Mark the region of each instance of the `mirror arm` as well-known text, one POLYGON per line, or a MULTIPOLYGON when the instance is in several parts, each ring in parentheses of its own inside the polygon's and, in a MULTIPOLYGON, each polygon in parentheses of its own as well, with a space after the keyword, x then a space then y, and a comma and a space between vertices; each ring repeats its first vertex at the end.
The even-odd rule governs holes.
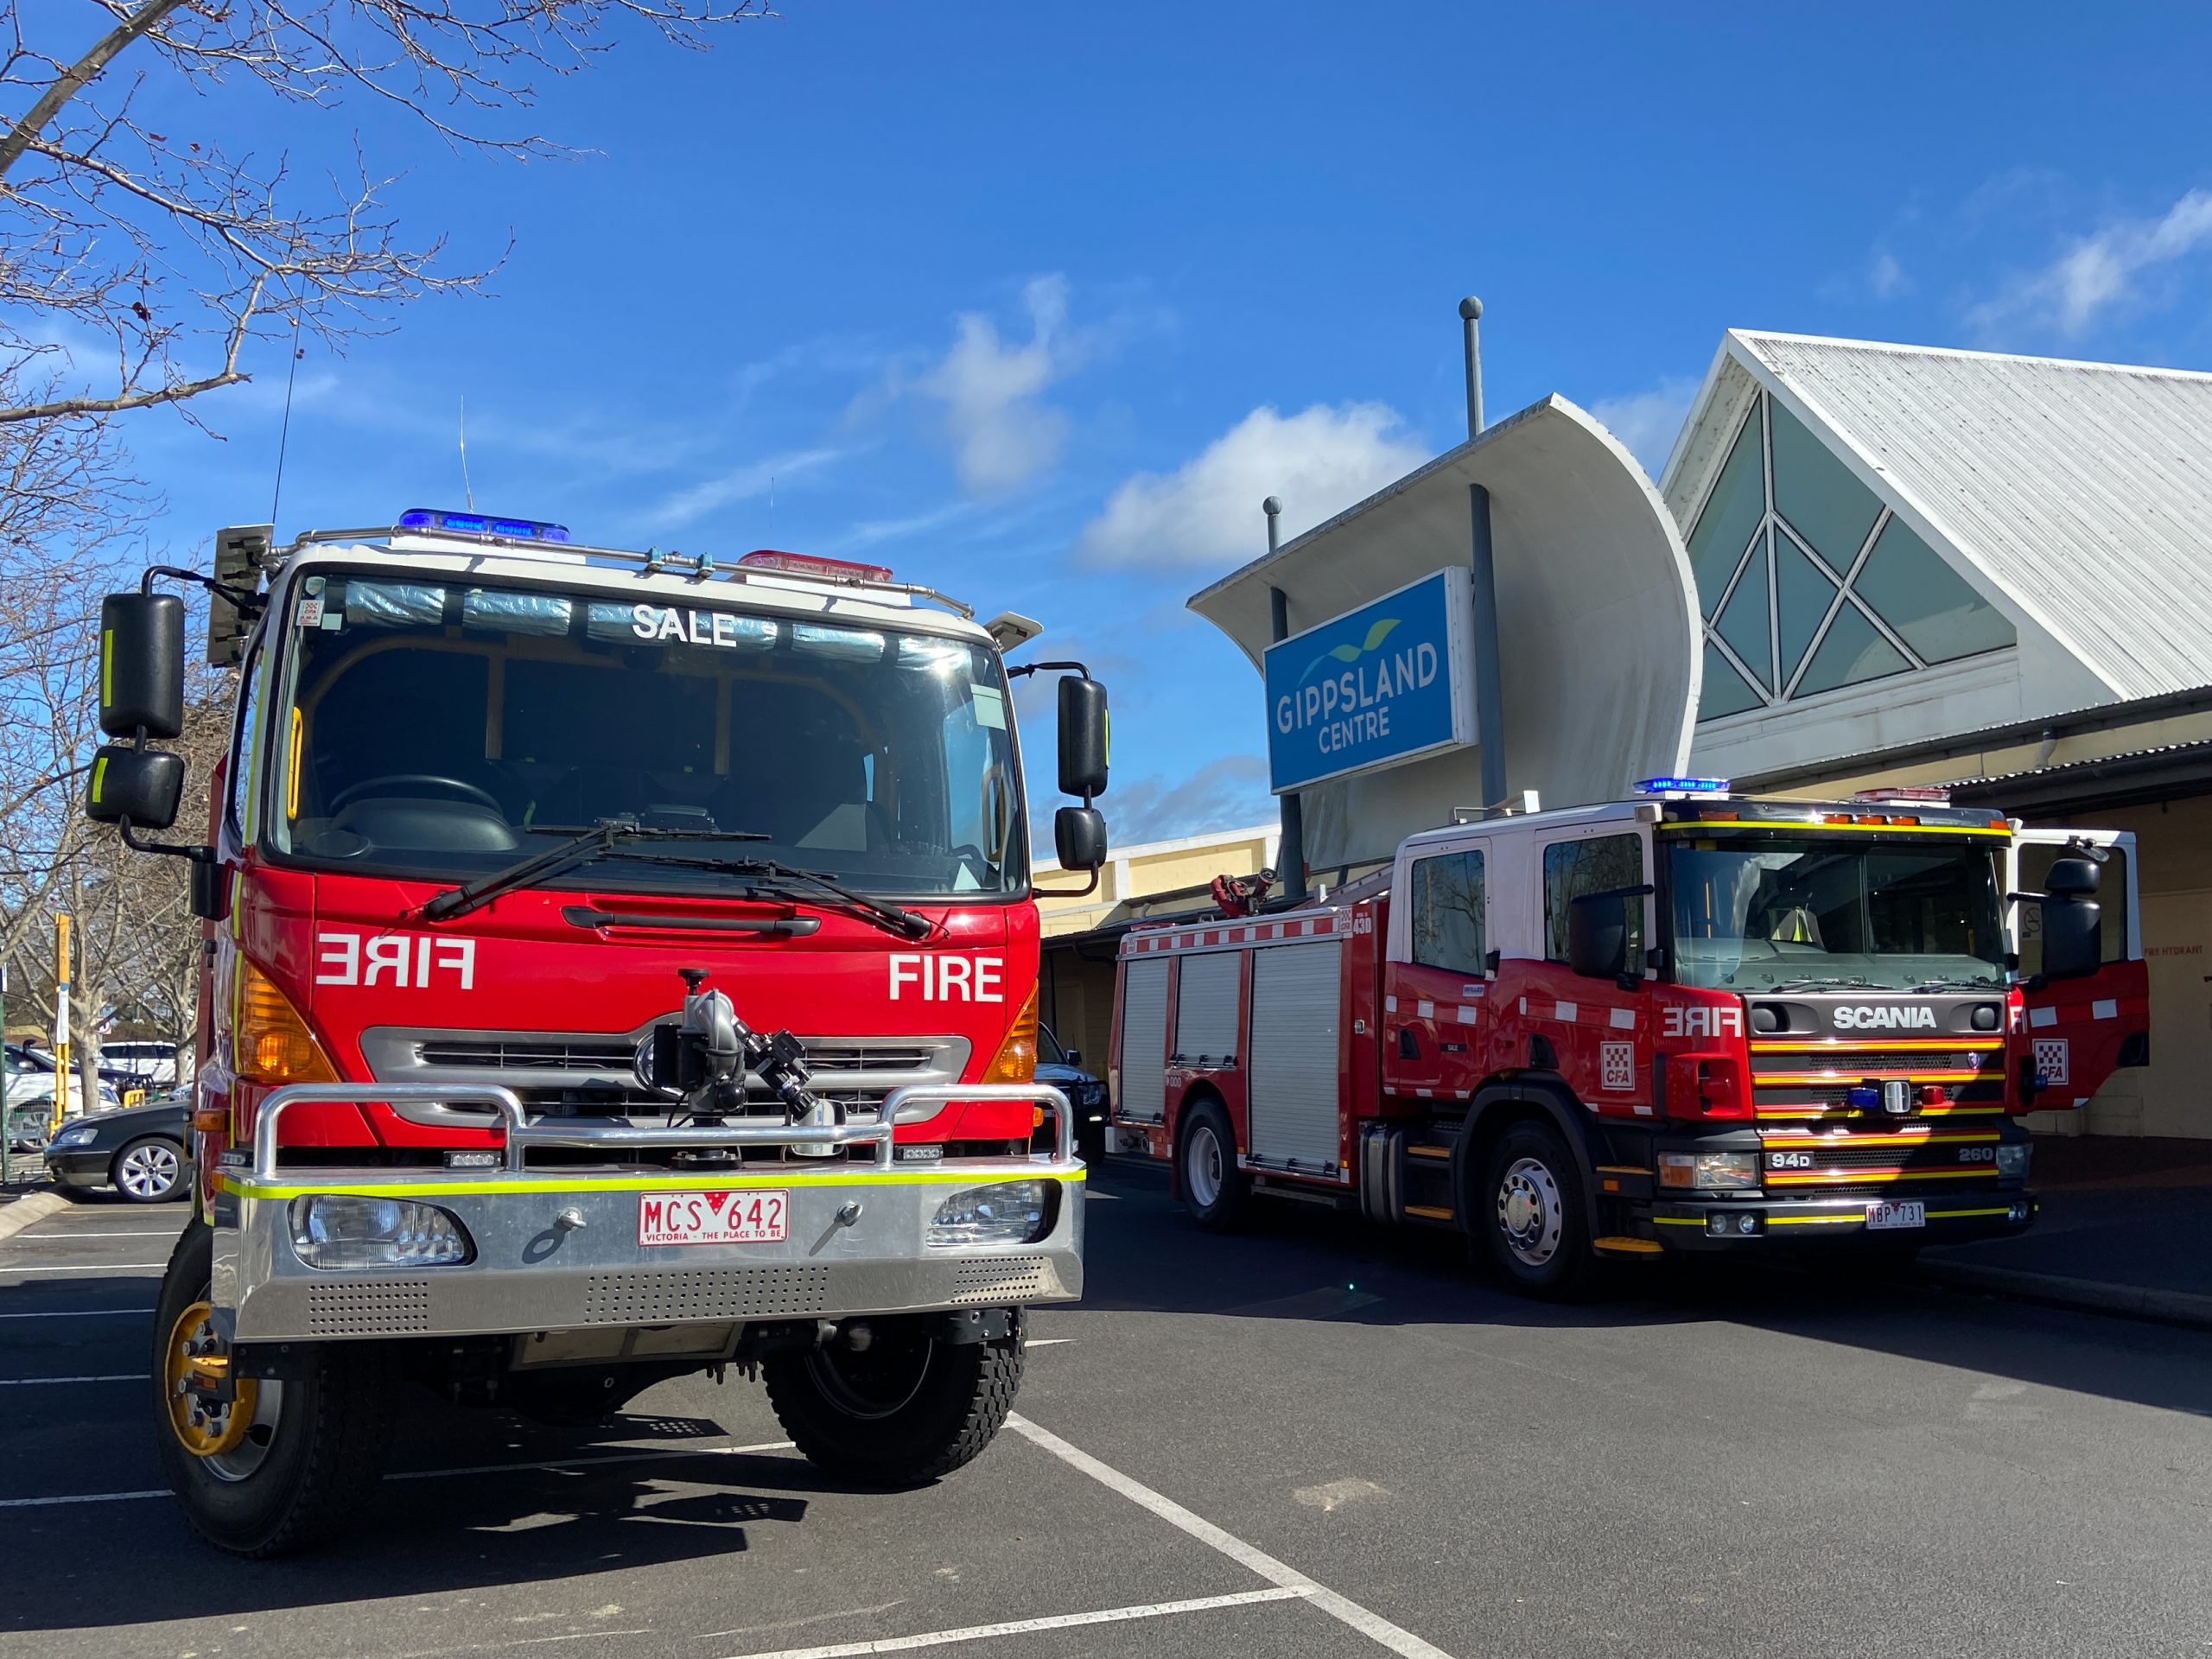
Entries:
POLYGON ((134 833, 130 819, 126 816, 116 821, 122 842, 134 851, 184 857, 197 864, 209 864, 214 861, 214 848, 202 844, 163 842, 142 840, 134 833))
POLYGON ((1036 897, 1084 897, 1096 892, 1101 881, 1101 871, 1094 869, 1090 874, 1089 882, 1084 887, 1073 889, 1052 889, 1032 887, 1033 895, 1036 897))
POLYGON ((176 567, 156 565, 149 568, 142 578, 141 593, 152 594, 156 578, 164 577, 199 586, 229 602, 246 617, 257 616, 267 602, 267 595, 238 588, 198 572, 176 567))
POLYGON ((1008 679, 1031 675, 1041 671, 1072 671, 1086 680, 1092 677, 1085 665, 1074 661, 1052 661, 1032 663, 1007 668, 1005 671, 1008 679))

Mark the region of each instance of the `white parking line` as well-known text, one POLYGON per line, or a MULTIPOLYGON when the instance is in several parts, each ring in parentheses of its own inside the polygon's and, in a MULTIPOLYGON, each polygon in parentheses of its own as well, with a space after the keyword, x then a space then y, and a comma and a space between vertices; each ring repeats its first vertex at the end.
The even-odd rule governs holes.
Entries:
POLYGON ((58 1310, 27 1313, 0 1313, 0 1319, 17 1319, 103 1317, 144 1316, 156 1312, 154 1308, 148 1306, 84 1310, 58 1310))
MULTIPOLYGON (((529 1471, 559 1471, 613 1464, 727 1455, 756 1454, 791 1449, 793 1443, 787 1440, 740 1446, 709 1446, 643 1449, 627 1452, 537 1463, 505 1463, 445 1469, 402 1471, 386 1476, 390 1480, 416 1480, 529 1471)), ((169 1496, 166 1489, 0 1499, 0 1509, 33 1508, 155 1499, 169 1496)))
POLYGON ((71 1242, 86 1239, 156 1238, 173 1239, 179 1236, 175 1230, 136 1230, 108 1232, 70 1232, 41 1235, 27 1231, 15 1235, 15 1243, 71 1242))
POLYGON ((131 1263, 102 1263, 35 1267, 17 1267, 0 1262, 0 1276, 80 1272, 114 1272, 163 1269, 168 1265, 165 1262, 135 1262, 131 1263))
POLYGON ((144 1373, 130 1373, 19 1379, 0 1379, 0 1387, 130 1382, 144 1380, 144 1373))
POLYGON ((1297 1590, 1315 1606, 1406 1659, 1451 1659, 1446 1652, 1239 1539, 1017 1414, 1008 1414, 1007 1426, 1066 1463, 1195 1538, 1281 1587, 1297 1590))
POLYGON ((1156 1618, 1309 1597, 1313 1592, 1300 1588, 1281 1587, 1170 1602, 1148 1604, 1080 1613, 1033 1618, 910 1636, 744 1655, 741 1659, 849 1659, 998 1637, 1156 1618))

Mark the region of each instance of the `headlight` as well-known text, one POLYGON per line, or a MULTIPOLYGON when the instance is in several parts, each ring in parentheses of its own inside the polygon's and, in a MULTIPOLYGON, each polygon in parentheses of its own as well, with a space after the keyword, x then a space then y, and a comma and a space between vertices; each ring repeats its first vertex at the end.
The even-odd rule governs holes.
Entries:
POLYGON ((1738 1189, 1756 1187, 1759 1185, 1758 1154, 1745 1152, 1707 1152, 1704 1153, 1662 1153, 1659 1159, 1659 1185, 1662 1187, 1707 1189, 1738 1189))
POLYGON ((1038 1179, 997 1183, 963 1190, 946 1198, 938 1207, 927 1229, 927 1243, 933 1248, 948 1248, 965 1245, 1021 1243, 1034 1241, 1048 1230, 1052 1222, 1052 1184, 1038 1179))
POLYGON ((1995 1150, 1995 1163, 1998 1174, 2002 1179, 2024 1179, 2029 1173, 2033 1149, 2032 1144, 2024 1142, 2018 1145, 1999 1145, 1995 1150))
POLYGON ((48 1149, 66 1149, 89 1144, 96 1136, 98 1128, 89 1126, 79 1126, 66 1128, 48 1141, 48 1149))
POLYGON ((457 1218, 436 1206, 411 1201, 340 1195, 317 1195, 293 1200, 289 1211, 293 1248, 302 1263, 324 1270, 460 1264, 473 1258, 473 1244, 457 1218))

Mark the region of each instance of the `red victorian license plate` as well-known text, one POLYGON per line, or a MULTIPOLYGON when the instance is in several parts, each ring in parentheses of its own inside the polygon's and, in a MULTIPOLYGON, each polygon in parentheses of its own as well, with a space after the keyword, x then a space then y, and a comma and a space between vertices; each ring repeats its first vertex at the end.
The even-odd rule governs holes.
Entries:
POLYGON ((693 1192, 639 1195, 639 1243, 642 1247, 783 1242, 787 1236, 788 1192, 779 1190, 693 1192))

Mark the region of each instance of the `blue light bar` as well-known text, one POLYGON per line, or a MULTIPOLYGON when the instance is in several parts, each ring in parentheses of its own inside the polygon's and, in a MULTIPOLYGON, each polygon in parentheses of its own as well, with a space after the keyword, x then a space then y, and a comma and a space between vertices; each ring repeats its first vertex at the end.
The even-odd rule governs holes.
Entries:
POLYGON ((557 524, 469 512, 416 508, 405 511, 397 523, 399 529, 491 537, 502 539, 564 543, 571 539, 567 527, 557 524))
POLYGON ((1730 780, 1723 779, 1661 777, 1643 780, 1634 786, 1638 793, 1655 795, 1673 793, 1726 795, 1730 791, 1730 780))

